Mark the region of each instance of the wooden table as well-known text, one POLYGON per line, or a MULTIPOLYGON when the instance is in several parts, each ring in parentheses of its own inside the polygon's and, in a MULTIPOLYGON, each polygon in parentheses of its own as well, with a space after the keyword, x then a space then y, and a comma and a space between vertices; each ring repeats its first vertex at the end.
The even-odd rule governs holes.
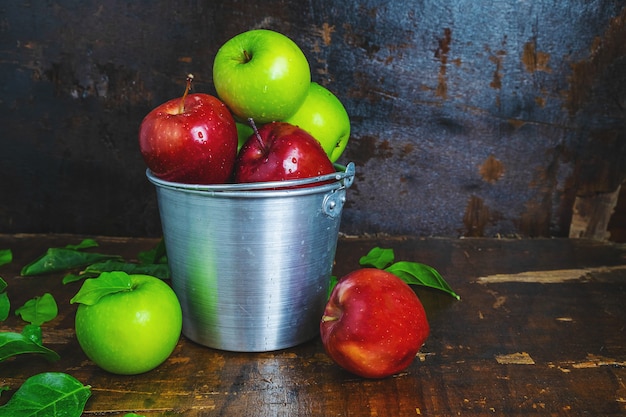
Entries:
MULTIPOLYGON (((582 240, 549 239, 527 240, 503 239, 461 239, 389 237, 371 238, 341 237, 337 251, 335 273, 340 276, 358 267, 358 259, 374 246, 394 248, 397 260, 419 261, 436 267, 461 297, 461 302, 436 291, 416 289, 427 310, 432 333, 414 363, 403 373, 383 380, 364 380, 342 370, 327 357, 318 338, 295 348, 265 353, 233 353, 205 348, 182 338, 172 356, 159 368, 139 376, 116 376, 100 370, 84 356, 77 343, 73 329, 75 306, 68 303, 81 284, 61 285, 62 274, 23 278, 18 276, 21 267, 51 247, 80 242, 80 235, 0 235, 0 248, 12 249, 15 261, 0 268, 0 274, 7 282, 13 309, 34 296, 51 291, 59 304, 59 317, 44 326, 44 343, 59 353, 62 359, 52 364, 35 355, 23 355, 0 364, 0 385, 12 387, 1 395, 0 403, 5 403, 26 378, 40 372, 55 371, 66 372, 93 388, 84 415, 122 415, 130 411, 145 415, 226 416, 510 416, 526 415, 567 416, 626 416, 626 246, 582 240)), ((118 254, 132 260, 139 251, 153 248, 157 239, 95 238, 100 244, 98 252, 118 254)), ((0 330, 20 331, 24 323, 12 314, 0 330)))

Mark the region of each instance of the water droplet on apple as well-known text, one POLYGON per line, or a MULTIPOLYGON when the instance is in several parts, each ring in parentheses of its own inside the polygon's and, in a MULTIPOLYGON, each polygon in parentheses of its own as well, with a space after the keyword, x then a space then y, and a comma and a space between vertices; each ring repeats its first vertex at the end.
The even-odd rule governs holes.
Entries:
POLYGON ((296 157, 292 157, 291 163, 292 162, 294 164, 298 163, 297 162, 297 158, 296 157))

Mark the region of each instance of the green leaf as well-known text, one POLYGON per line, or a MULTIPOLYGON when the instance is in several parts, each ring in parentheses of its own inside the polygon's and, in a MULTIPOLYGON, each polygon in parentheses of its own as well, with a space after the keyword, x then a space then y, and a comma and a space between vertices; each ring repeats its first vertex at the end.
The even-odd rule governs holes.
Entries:
POLYGON ((68 374, 55 372, 48 372, 35 375, 27 379, 13 395, 6 404, 0 407, 0 415, 10 417, 44 417, 49 416, 80 417, 91 394, 91 387, 82 383, 68 374))
POLYGON ((393 249, 386 249, 375 247, 366 255, 360 258, 359 262, 361 266, 370 266, 379 269, 383 269, 393 262, 394 258, 394 254, 393 249))
POLYGON ((20 315, 23 320, 35 325, 41 326, 45 322, 50 321, 56 317, 58 313, 58 309, 57 304, 53 296, 49 293, 45 293, 42 297, 34 297, 33 299, 29 300, 22 306, 16 310, 15 314, 20 315))
POLYGON ((32 324, 27 324, 22 330, 21 334, 31 341, 43 347, 42 327, 38 325, 32 324))
POLYGON ((7 319, 10 311, 10 301, 7 294, 6 289, 8 285, 0 276, 0 321, 3 321, 7 319))
POLYGON ((338 281, 338 277, 333 275, 333 276, 330 277, 329 289, 328 290, 327 299, 329 299, 332 292, 338 281))
POLYGON ((90 278, 85 281, 79 291, 70 301, 71 304, 78 303, 89 305, 94 305, 104 296, 124 291, 130 291, 132 288, 132 281, 130 276, 126 273, 122 271, 115 271, 113 272, 104 272, 97 278, 90 278))
POLYGON ((443 291, 459 300, 460 296, 455 293, 439 273, 433 268, 427 265, 421 263, 401 261, 393 264, 384 270, 392 273, 400 278, 409 285, 419 285, 432 288, 443 291))
POLYGON ((140 263, 145 264, 166 264, 167 262, 166 251, 165 244, 162 238, 157 245, 153 248, 147 251, 143 251, 138 254, 138 259, 140 263))
POLYGON ((52 350, 45 347, 41 344, 41 328, 37 329, 40 326, 29 325, 24 328, 22 333, 10 332, 0 332, 0 362, 5 360, 10 357, 22 354, 42 354, 48 361, 55 361, 60 359, 59 355, 52 350))
POLYGON ((12 262, 12 251, 9 249, 0 249, 0 266, 7 264, 11 262, 12 262))
POLYGON ((167 264, 142 264, 113 260, 106 260, 106 261, 94 263, 88 266, 77 275, 71 274, 66 275, 63 279, 63 283, 65 284, 85 278, 97 277, 104 272, 109 272, 120 271, 125 272, 130 275, 137 274, 151 275, 164 280, 170 278, 170 271, 167 264))
POLYGON ((123 416, 126 417, 145 417, 145 416, 134 413, 127 413, 123 416))
POLYGON ((30 276, 62 271, 74 268, 83 267, 101 261, 108 259, 122 259, 117 255, 112 255, 97 253, 92 253, 82 252, 76 249, 64 248, 50 248, 40 257, 22 268, 21 273, 22 276, 30 276))
POLYGON ((63 284, 67 284, 81 280, 90 277, 87 275, 80 274, 75 274, 69 273, 71 274, 67 274, 63 277, 62 282, 63 284))
POLYGON ((9 315, 10 311, 10 301, 6 292, 0 292, 0 321, 3 321, 7 319, 9 315))
POLYGON ((77 245, 66 245, 65 248, 74 250, 78 250, 90 248, 99 246, 98 245, 98 243, 93 239, 85 239, 82 241, 77 245))

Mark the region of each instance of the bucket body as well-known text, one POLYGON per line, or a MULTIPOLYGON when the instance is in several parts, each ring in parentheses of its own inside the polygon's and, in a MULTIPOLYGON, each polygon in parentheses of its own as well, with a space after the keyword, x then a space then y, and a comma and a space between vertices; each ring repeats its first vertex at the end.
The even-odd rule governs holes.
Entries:
POLYGON ((222 350, 249 352, 271 351, 294 346, 315 337, 319 331, 319 322, 324 310, 335 253, 342 210, 347 189, 354 179, 354 166, 351 162, 343 171, 312 179, 288 181, 277 183, 227 184, 210 186, 175 183, 160 180, 147 170, 148 179, 155 185, 168 260, 172 276, 172 286, 179 299, 183 312, 183 335, 200 344, 222 350), (307 183, 307 188, 292 188, 307 183))

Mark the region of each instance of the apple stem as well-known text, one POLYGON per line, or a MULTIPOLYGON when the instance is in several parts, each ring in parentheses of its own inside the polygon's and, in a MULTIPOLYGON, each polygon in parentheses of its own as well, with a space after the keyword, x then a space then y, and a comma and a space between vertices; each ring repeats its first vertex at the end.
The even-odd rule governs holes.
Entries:
POLYGON ((186 87, 183 96, 179 105, 179 110, 178 108, 179 114, 185 113, 184 112, 185 108, 184 103, 185 105, 185 100, 188 94, 191 89, 192 82, 194 78, 193 73, 192 75, 191 73, 187 75, 186 82, 186 87))
POLYGON ((339 319, 336 317, 331 316, 323 315, 321 321, 324 322, 335 321, 339 319))
POLYGON ((252 117, 251 117, 247 119, 254 132, 256 138, 261 148, 265 151, 267 151, 266 146, 263 141, 258 130, 256 125, 252 117))

